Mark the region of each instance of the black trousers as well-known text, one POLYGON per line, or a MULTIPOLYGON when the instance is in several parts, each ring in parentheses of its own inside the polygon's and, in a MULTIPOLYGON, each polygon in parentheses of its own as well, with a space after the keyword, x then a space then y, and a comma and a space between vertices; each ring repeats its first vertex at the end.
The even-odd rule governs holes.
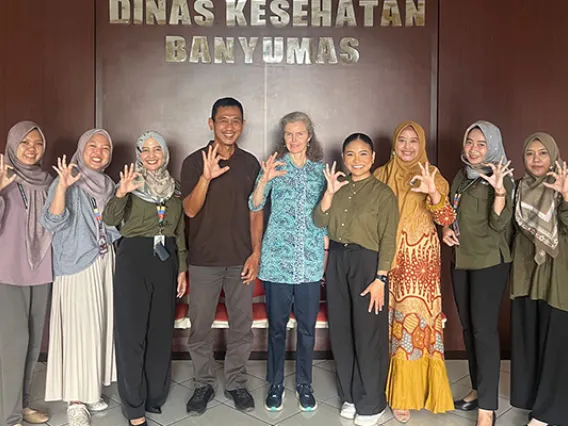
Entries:
POLYGON ((388 303, 388 284, 385 285, 385 305, 378 315, 368 312, 370 296, 360 296, 366 287, 374 281, 378 264, 378 253, 354 244, 346 245, 331 241, 326 277, 328 308, 328 316, 331 346, 336 363, 338 382, 338 392, 342 402, 354 403, 358 414, 365 415, 379 414, 387 406, 385 390, 389 365, 388 303))
POLYGON ((542 300, 532 300, 528 297, 521 297, 513 300, 511 310, 512 342, 511 373, 511 405, 518 408, 532 410, 532 416, 539 421, 555 425, 568 425, 568 312, 555 309, 542 300))
POLYGON ((269 325, 268 350, 267 381, 273 385, 283 384, 284 378, 284 367, 287 331, 287 324, 289 320, 292 304, 297 324, 296 363, 296 385, 312 385, 312 368, 315 339, 315 327, 319 310, 320 294, 320 282, 310 282, 298 284, 288 284, 265 282, 266 296, 266 303, 269 325))
POLYGON ((498 394, 500 370, 500 344, 498 328, 500 309, 507 282, 510 264, 506 263, 501 263, 492 267, 476 270, 452 269, 454 295, 463 331, 463 336, 467 354, 472 388, 477 391, 479 407, 485 410, 498 410, 498 394))
POLYGON ((175 297, 177 286, 178 264, 175 238, 166 238, 166 246, 171 256, 163 262, 153 254, 153 238, 143 237, 123 238, 117 253, 115 270, 114 287, 115 342, 119 392, 126 415, 130 419, 145 417, 145 406, 160 407, 165 401, 169 392, 171 376, 171 357, 173 333, 175 317, 175 297))

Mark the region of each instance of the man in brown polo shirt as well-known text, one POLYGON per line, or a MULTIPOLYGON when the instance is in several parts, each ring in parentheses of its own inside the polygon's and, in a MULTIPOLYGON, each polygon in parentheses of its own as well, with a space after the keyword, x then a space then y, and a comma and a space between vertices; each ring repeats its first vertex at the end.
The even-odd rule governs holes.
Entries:
POLYGON ((214 133, 214 140, 185 159, 181 171, 181 181, 184 211, 189 217, 189 252, 190 298, 189 314, 191 325, 189 340, 189 352, 193 362, 196 390, 186 406, 188 413, 201 414, 206 410, 208 402, 214 398, 215 392, 214 360, 210 342, 210 333, 221 289, 225 291, 225 300, 230 323, 225 363, 225 396, 233 400, 237 409, 248 411, 254 409, 254 400, 246 388, 245 365, 249 357, 253 341, 252 326, 252 304, 254 281, 258 272, 263 224, 262 212, 250 212, 248 208, 248 197, 252 192, 260 167, 258 160, 251 154, 238 147, 236 143, 240 136, 244 125, 244 116, 242 104, 233 98, 224 98, 216 101, 213 106, 209 126, 214 133))

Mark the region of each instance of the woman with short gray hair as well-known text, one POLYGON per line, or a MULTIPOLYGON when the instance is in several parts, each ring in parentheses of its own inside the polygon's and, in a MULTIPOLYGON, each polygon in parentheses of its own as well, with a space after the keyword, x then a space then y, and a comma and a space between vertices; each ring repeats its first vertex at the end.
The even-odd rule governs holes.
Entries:
POLYGON ((249 208, 253 211, 263 210, 269 194, 271 199, 271 213, 262 244, 259 277, 264 282, 269 325, 268 363, 267 380, 270 386, 264 407, 271 412, 283 409, 283 377, 287 325, 292 307, 297 321, 296 387, 300 410, 313 412, 317 407, 312 388, 312 363, 315 340, 315 328, 320 298, 320 282, 323 276, 325 252, 327 245, 326 231, 315 226, 312 217, 312 211, 320 200, 325 186, 322 161, 323 151, 315 136, 312 120, 304 113, 294 112, 283 117, 280 123, 281 141, 277 152, 261 163, 262 167, 255 189, 249 200, 249 208))

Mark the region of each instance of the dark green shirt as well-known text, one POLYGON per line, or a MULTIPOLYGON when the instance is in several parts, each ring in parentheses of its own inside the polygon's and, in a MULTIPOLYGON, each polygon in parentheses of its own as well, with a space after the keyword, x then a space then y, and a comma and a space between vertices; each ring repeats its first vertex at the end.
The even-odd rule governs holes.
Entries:
POLYGON ((568 250, 568 203, 562 201, 557 209, 559 241, 558 254, 554 259, 547 255, 544 262, 539 266, 534 259, 536 251, 534 244, 519 227, 515 226, 515 234, 512 251, 513 261, 511 273, 511 298, 528 296, 534 300, 544 300, 552 307, 568 312, 568 258, 566 254, 568 250))
MULTIPOLYGON (((128 194, 122 198, 112 197, 107 204, 103 213, 103 221, 110 226, 120 226, 120 232, 123 237, 153 237, 159 234, 157 207, 156 204, 145 201, 138 197, 132 194, 128 194)), ((174 196, 167 200, 163 234, 167 237, 175 237, 177 243, 179 267, 179 272, 185 272, 187 269, 187 249, 185 231, 185 218, 181 199, 174 196)))
POLYGON ((328 235, 331 240, 341 243, 354 243, 370 250, 378 252, 378 270, 390 270, 394 258, 396 247, 396 239, 399 217, 399 213, 397 199, 390 187, 376 179, 373 175, 361 181, 354 182, 349 178, 349 184, 341 188, 334 196, 330 209, 324 213, 321 209, 321 203, 316 206, 313 216, 316 227, 328 227, 328 235))
POLYGON ((499 216, 493 211, 494 195, 494 189, 480 177, 476 181, 468 180, 462 168, 457 174, 452 183, 450 198, 451 203, 457 191, 462 194, 457 213, 457 223, 459 227, 459 245, 455 247, 455 269, 481 269, 491 267, 501 263, 501 256, 506 263, 511 262, 510 246, 512 231, 512 224, 513 192, 514 184, 512 180, 506 177, 504 181, 505 189, 507 193, 505 207, 499 216))

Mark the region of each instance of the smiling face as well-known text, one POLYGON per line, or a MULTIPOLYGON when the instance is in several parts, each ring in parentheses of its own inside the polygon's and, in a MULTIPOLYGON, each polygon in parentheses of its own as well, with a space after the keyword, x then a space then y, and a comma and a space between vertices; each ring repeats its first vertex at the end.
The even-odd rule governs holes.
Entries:
POLYGON ((400 133, 395 143, 394 149, 395 153, 402 161, 407 162, 411 162, 415 160, 418 156, 420 152, 420 140, 418 135, 414 129, 410 126, 408 126, 400 133))
POLYGON ((545 146, 537 138, 531 142, 525 151, 524 160, 526 167, 531 174, 536 177, 540 177, 545 175, 549 172, 552 162, 550 154, 545 146))
POLYGON ((485 136, 481 130, 477 128, 473 128, 468 134, 464 146, 464 155, 468 162, 472 165, 476 165, 480 164, 484 162, 487 154, 487 142, 485 136))
POLYGON ((370 175, 370 170, 373 164, 375 158, 375 154, 369 145, 359 139, 356 139, 349 143, 345 148, 343 154, 343 158, 345 166, 351 174, 354 181, 356 181, 364 179, 370 175))
POLYGON ((44 144, 43 139, 40 133, 37 129, 34 129, 29 132, 26 135, 18 145, 16 151, 16 157, 22 164, 29 165, 35 165, 40 161, 44 153, 44 144))
POLYGON ((96 171, 101 171, 109 164, 111 153, 111 145, 108 139, 102 134, 94 134, 84 147, 83 154, 83 162, 86 167, 96 171))
POLYGON ((164 153, 161 146, 157 140, 150 138, 145 141, 141 151, 141 155, 140 155, 143 167, 149 171, 157 171, 164 163, 164 153))
POLYGON ((214 139, 216 143, 227 146, 234 145, 240 136, 244 126, 243 116, 240 110, 237 106, 218 107, 215 117, 209 119, 210 130, 214 131, 214 139))
POLYGON ((287 149, 291 154, 295 154, 306 153, 308 144, 311 138, 305 123, 302 121, 287 123, 284 129, 284 140, 286 144, 287 149))

